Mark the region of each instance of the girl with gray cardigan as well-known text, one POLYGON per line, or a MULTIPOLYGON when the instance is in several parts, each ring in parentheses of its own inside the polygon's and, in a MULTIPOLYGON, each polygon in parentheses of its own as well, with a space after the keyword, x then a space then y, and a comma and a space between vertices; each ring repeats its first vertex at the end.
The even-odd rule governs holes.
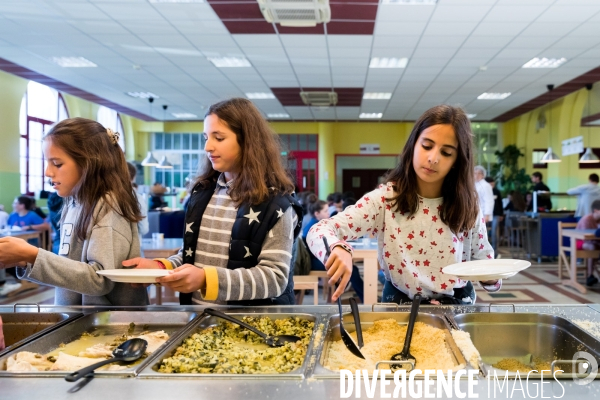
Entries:
POLYGON ((140 208, 130 180, 123 152, 118 144, 119 133, 105 128, 97 122, 82 118, 71 118, 56 124, 45 136, 43 142, 43 153, 48 164, 45 173, 60 197, 65 198, 60 227, 61 236, 59 255, 30 245, 23 240, 11 237, 0 238, 0 269, 18 264, 18 275, 24 279, 56 286, 55 305, 102 305, 107 306, 148 305, 147 291, 143 288, 121 283, 115 283, 97 274, 96 271, 122 268, 122 261, 140 255, 140 246, 137 224, 141 219, 140 208))

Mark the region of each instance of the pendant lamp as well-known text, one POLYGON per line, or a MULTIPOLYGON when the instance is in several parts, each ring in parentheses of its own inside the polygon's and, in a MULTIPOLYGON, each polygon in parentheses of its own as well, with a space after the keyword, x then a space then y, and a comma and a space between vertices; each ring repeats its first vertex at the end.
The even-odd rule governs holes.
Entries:
MULTIPOLYGON (((550 146, 540 161, 543 163, 552 163, 561 162, 561 159, 553 151, 551 146, 550 146)), ((549 143, 551 143, 552 125, 552 109, 550 105, 550 117, 548 122, 549 136, 549 143)), ((554 84, 550 84, 546 86, 548 87, 549 93, 551 93, 554 88, 554 84)), ((550 95, 550 100, 552 100, 551 95, 550 95)))
POLYGON ((156 166, 160 163, 153 157, 152 152, 148 151, 147 156, 141 163, 141 165, 146 166, 156 166))
MULTIPOLYGON (((600 159, 592 151, 591 147, 589 147, 590 143, 590 138, 589 134, 590 130, 588 127, 588 146, 584 154, 580 157, 579 163, 596 163, 600 162, 600 159)), ((587 114, 590 115, 590 108, 591 90, 594 84, 587 84, 586 89, 588 90, 587 109, 587 114)))
POLYGON ((159 168, 173 168, 173 165, 168 161, 166 156, 163 156, 160 161, 156 167, 159 168))

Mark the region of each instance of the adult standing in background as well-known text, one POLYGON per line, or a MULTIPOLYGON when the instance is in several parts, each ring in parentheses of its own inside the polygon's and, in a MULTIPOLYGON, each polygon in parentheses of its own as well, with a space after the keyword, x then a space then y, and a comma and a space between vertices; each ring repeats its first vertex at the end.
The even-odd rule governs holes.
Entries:
POLYGON ((490 222, 493 220, 494 200, 494 196, 493 192, 492 187, 489 183, 485 181, 486 173, 485 167, 478 165, 474 167, 475 184, 475 188, 478 194, 479 204, 483 214, 486 222, 490 222))
POLYGON ((52 231, 52 252, 57 255, 60 247, 60 223, 62 212, 61 214, 63 203, 63 198, 59 196, 57 192, 52 192, 48 198, 47 204, 49 211, 49 221, 51 225, 52 231))
POLYGON ((494 178, 490 177, 486 177, 485 180, 491 185, 493 193, 494 202, 493 213, 493 217, 491 230, 492 234, 492 246, 494 250, 494 254, 498 255, 497 250, 498 238, 500 231, 500 227, 501 223, 504 218, 504 214, 502 204, 502 197, 500 191, 496 188, 496 184, 494 178))
MULTIPOLYGON (((543 175, 539 172, 535 171, 532 175, 531 179, 533 184, 534 184, 533 191, 551 192, 549 187, 543 183, 543 175)), ((548 210, 548 211, 552 209, 552 203, 549 195, 542 195, 538 194, 537 199, 537 206, 538 210, 532 210, 535 211, 541 211, 548 210)))
POLYGON ((599 176, 595 173, 593 173, 588 176, 589 183, 566 190, 569 195, 576 195, 578 196, 576 212, 575 213, 575 217, 582 217, 591 213, 592 211, 592 203, 596 200, 600 199, 600 187, 598 186, 599 180, 599 176))

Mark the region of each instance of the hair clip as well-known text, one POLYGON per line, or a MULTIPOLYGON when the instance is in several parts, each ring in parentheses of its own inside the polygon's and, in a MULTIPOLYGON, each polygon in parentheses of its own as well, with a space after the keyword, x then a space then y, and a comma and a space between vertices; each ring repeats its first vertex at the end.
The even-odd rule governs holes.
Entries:
POLYGON ((115 132, 111 129, 110 128, 106 128, 106 130, 114 145, 118 145, 120 134, 119 132, 115 132))

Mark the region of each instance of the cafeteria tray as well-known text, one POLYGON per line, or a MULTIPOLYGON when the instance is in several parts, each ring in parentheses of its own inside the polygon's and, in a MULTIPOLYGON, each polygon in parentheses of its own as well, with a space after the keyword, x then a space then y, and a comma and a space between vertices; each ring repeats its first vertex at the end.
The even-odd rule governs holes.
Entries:
MULTIPOLYGON (((134 336, 144 331, 151 331, 164 330, 171 338, 160 348, 156 352, 176 338, 178 333, 198 315, 193 312, 114 311, 104 311, 86 315, 78 319, 20 347, 0 357, 0 376, 21 377, 63 377, 71 372, 67 371, 44 371, 10 372, 6 371, 7 358, 19 351, 27 351, 42 354, 46 354, 57 349, 63 344, 67 344, 81 338, 82 333, 121 334, 127 332, 131 322, 137 326, 133 332, 134 336)), ((150 359, 151 355, 140 363, 134 364, 127 369, 115 371, 96 371, 95 376, 132 376, 142 369, 150 359)))
POLYGON ((157 371, 163 359, 172 356, 180 345, 189 337, 193 334, 217 325, 222 319, 211 315, 204 315, 200 317, 186 328, 178 337, 161 351, 154 354, 139 374, 139 378, 166 378, 170 379, 179 378, 238 379, 302 379, 307 376, 312 365, 310 361, 313 345, 313 339, 319 327, 319 319, 316 315, 300 313, 285 313, 253 312, 249 310, 246 312, 228 312, 228 314, 236 318, 240 319, 246 316, 258 318, 265 316, 275 320, 293 317, 297 317, 301 319, 308 320, 315 323, 309 344, 302 365, 294 371, 278 374, 273 373, 267 374, 235 374, 213 373, 162 373, 157 371))

